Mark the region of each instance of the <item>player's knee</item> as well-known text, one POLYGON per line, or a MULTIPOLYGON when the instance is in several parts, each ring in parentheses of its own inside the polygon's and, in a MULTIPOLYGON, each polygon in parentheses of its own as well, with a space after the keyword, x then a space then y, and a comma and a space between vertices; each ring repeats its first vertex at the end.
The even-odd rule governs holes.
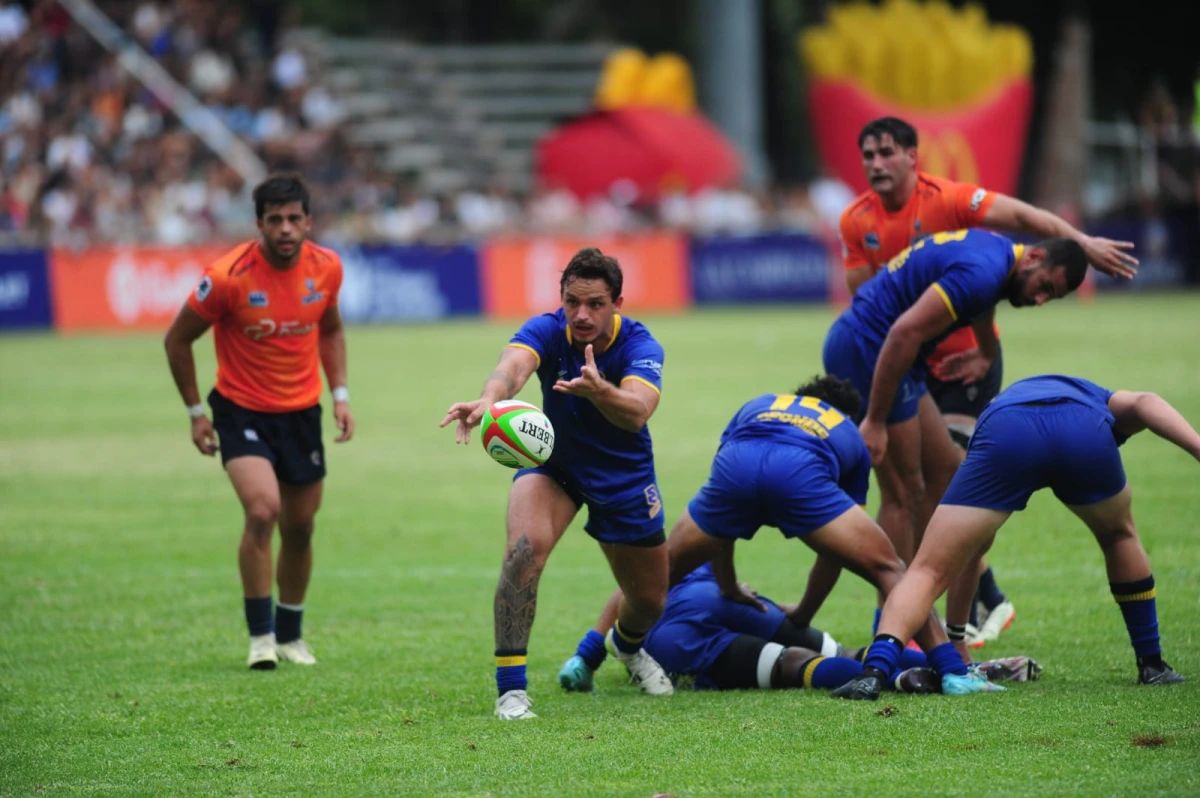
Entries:
POLYGON ((269 536, 273 530, 278 520, 280 511, 280 504, 277 498, 265 496, 250 499, 245 503, 244 510, 247 530, 259 534, 265 534, 269 536))
POLYGON ((312 519, 299 522, 290 522, 280 527, 282 544, 290 548, 306 548, 310 546, 315 527, 312 519))

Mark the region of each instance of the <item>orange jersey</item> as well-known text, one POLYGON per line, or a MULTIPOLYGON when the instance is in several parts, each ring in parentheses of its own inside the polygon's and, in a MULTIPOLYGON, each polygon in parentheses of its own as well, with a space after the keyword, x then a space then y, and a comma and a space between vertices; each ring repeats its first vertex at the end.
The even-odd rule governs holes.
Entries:
POLYGON ((322 390, 318 345, 320 320, 328 308, 336 306, 343 275, 340 257, 330 250, 305 241, 297 265, 285 270, 272 267, 263 256, 257 240, 239 246, 210 265, 196 290, 190 294, 186 305, 213 325, 217 362, 216 391, 237 404, 253 411, 278 413, 307 409, 319 403, 322 390))
MULTIPOLYGON (((876 192, 868 191, 860 195, 841 215, 840 226, 844 263, 846 270, 869 266, 874 274, 893 257, 924 236, 936 233, 981 226, 994 200, 994 193, 972 184, 960 183, 918 172, 916 189, 905 205, 895 212, 888 212, 876 192)), ((933 367, 948 355, 972 349, 977 346, 976 336, 969 326, 956 331, 943 340, 927 360, 933 367)))

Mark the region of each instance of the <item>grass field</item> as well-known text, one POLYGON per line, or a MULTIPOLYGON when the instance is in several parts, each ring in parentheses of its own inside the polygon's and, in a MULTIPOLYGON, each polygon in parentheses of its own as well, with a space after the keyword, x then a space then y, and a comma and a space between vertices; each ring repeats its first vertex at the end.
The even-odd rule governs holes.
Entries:
MULTIPOLYGON (((249 673, 236 560, 241 513, 218 464, 195 454, 158 338, 8 336, 0 347, 0 794, 672 795, 1200 795, 1200 552, 1200 466, 1148 432, 1123 447, 1142 535, 1155 569, 1166 658, 1192 681, 1172 688, 1137 688, 1132 653, 1095 544, 1069 513, 1042 494, 1001 533, 990 559, 1017 608, 1017 622, 986 655, 1031 654, 1046 666, 1042 681, 972 698, 886 696, 876 704, 838 702, 816 692, 679 693, 654 700, 621 683, 622 668, 605 665, 595 695, 566 695, 554 677, 613 586, 602 556, 577 523, 552 557, 541 587, 528 668, 538 721, 504 725, 493 719, 492 596, 503 546, 502 519, 510 473, 436 426, 451 401, 474 398, 513 326, 467 322, 437 326, 350 329, 351 384, 359 426, 357 440, 328 450, 330 475, 316 538, 316 568, 304 626, 321 664, 249 673)), ((819 368, 821 340, 832 314, 820 308, 706 312, 646 320, 667 348, 666 389, 652 428, 669 522, 704 480, 720 431, 741 402, 761 392, 789 391, 819 368)), ((1000 309, 1008 381, 1057 370, 1118 387, 1156 390, 1200 423, 1200 295, 1062 302, 1039 310, 1000 309)), ((794 601, 813 560, 808 548, 766 530, 738 551, 742 577, 768 596, 794 601)), ((849 646, 868 641, 874 596, 847 575, 816 622, 849 646)), ((202 384, 212 385, 213 357, 207 336, 197 347, 202 384)))

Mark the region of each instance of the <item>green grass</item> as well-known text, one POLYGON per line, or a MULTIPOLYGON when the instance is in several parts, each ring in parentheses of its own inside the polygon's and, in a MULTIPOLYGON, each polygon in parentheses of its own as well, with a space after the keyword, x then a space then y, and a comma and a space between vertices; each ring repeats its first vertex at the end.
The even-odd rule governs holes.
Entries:
MULTIPOLYGON (((1069 513, 1041 494, 1000 535, 990 560, 1018 609, 1016 624, 987 655, 1030 653, 1046 665, 1043 680, 996 695, 962 699, 892 696, 872 705, 833 701, 821 692, 679 693, 662 701, 639 695, 610 663, 599 673, 597 695, 563 695, 553 678, 613 586, 604 559, 577 522, 553 555, 542 585, 528 668, 538 721, 510 725, 494 721, 491 604, 503 546, 503 516, 510 473, 436 426, 450 402, 474 397, 513 326, 474 323, 351 329, 349 339, 358 436, 349 446, 330 446, 326 502, 318 518, 316 568, 305 631, 321 662, 316 668, 249 673, 235 558, 240 511, 219 466, 196 454, 157 338, 18 336, 0 342, 0 794, 290 794, 783 796, 838 791, 851 795, 1194 795, 1200 792, 1200 603, 1196 524, 1200 511, 1198 464, 1166 443, 1143 434, 1123 447, 1140 527, 1155 570, 1166 656, 1192 682, 1165 689, 1136 688, 1131 651, 1094 542, 1069 513)), ((761 392, 789 390, 818 369, 829 310, 780 308, 645 319, 667 348, 666 391, 652 425, 667 516, 672 521, 704 479, 719 433, 740 403, 761 392)), ((1156 390, 1200 422, 1200 296, 1062 302, 1040 310, 1001 310, 1008 380, 1060 370, 1111 386, 1156 390)), ((813 555, 766 529, 739 553, 741 573, 760 590, 783 601, 798 597, 813 555)), ((846 576, 817 621, 847 645, 868 640, 874 596, 860 581, 846 576)), ((197 346, 201 382, 212 384, 211 341, 197 346)))

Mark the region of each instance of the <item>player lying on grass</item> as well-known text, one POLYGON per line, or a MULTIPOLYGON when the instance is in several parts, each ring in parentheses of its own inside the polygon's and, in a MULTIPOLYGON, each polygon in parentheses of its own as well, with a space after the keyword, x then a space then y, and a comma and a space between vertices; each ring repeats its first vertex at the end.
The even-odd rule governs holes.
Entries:
MULTIPOLYGON (((796 607, 777 604, 765 596, 757 595, 758 607, 724 596, 708 563, 691 572, 670 590, 663 615, 647 635, 644 647, 664 668, 677 687, 691 685, 697 689, 800 688, 832 689, 861 674, 863 649, 847 653, 830 635, 812 627, 799 627, 789 617, 796 607)), ((593 691, 595 674, 607 656, 603 640, 615 620, 620 594, 617 590, 579 646, 588 656, 575 655, 560 669, 559 682, 567 691, 593 691)), ((904 693, 940 693, 941 682, 923 652, 904 649, 886 685, 904 693)), ((1015 657, 972 665, 991 680, 1029 681, 1038 679, 1042 668, 1029 657, 1015 657)), ((752 593, 743 585, 743 594, 752 593)))
MULTIPOLYGON (((750 540, 763 525, 776 527, 788 538, 798 538, 819 554, 804 595, 791 616, 797 626, 806 627, 846 567, 888 596, 906 567, 883 531, 864 510, 869 483, 870 457, 859 431, 850 419, 858 413, 862 401, 850 382, 826 376, 817 377, 791 394, 759 396, 744 405, 725 428, 707 480, 676 523, 667 542, 671 586, 708 561, 724 596, 757 605, 757 600, 740 589, 733 562, 733 549, 737 539, 750 540)), ((947 689, 969 691, 988 689, 986 680, 969 673, 959 653, 950 642, 933 608, 914 637, 947 678, 947 689)), ((593 640, 578 652, 584 660, 598 655, 599 641, 593 640)))
POLYGON ((998 530, 1013 512, 1023 510, 1032 494, 1046 487, 1090 528, 1104 555, 1110 588, 1121 611, 1136 655, 1139 683, 1159 685, 1184 681, 1162 658, 1156 610, 1154 579, 1131 513, 1131 494, 1118 447, 1133 435, 1147 428, 1200 460, 1200 436, 1170 404, 1152 393, 1108 390, 1086 380, 1058 375, 1047 375, 1021 380, 1003 391, 982 414, 965 459, 932 518, 912 567, 886 602, 876 637, 864 662, 864 673, 835 691, 839 697, 874 700, 878 696, 903 653, 903 642, 922 624, 935 599, 949 588, 947 616, 951 626, 965 624, 971 587, 961 576, 988 550, 998 530))

